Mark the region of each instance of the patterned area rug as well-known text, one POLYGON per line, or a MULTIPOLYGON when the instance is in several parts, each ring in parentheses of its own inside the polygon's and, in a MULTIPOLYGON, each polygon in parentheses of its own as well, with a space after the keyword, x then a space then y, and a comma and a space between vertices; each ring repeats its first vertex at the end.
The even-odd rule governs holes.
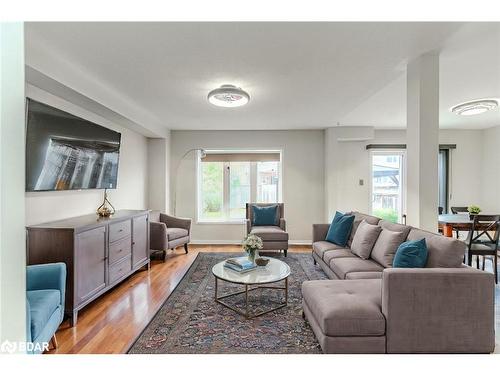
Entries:
MULTIPOLYGON (((286 257, 280 256, 290 267, 288 306, 249 320, 214 301, 215 282, 211 270, 213 265, 229 257, 234 257, 236 253, 199 253, 189 270, 179 284, 129 350, 132 354, 177 353, 260 353, 321 353, 321 349, 311 329, 302 317, 301 297, 301 285, 304 280, 326 279, 326 275, 319 268, 314 266, 311 255, 291 253, 286 257)), ((265 289, 250 293, 250 303, 255 310, 269 307, 282 301, 284 291, 265 289)), ((243 288, 220 281, 219 294, 228 293, 243 288)), ((243 302, 243 295, 233 297, 231 302, 241 306, 243 302)))

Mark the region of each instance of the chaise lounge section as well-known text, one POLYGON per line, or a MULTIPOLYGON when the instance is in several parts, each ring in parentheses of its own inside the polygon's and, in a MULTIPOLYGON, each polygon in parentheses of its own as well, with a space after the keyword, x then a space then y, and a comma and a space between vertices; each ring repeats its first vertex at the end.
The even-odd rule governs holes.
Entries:
POLYGON ((465 247, 463 242, 408 226, 387 222, 378 218, 353 211, 355 218, 347 248, 324 241, 330 224, 318 224, 313 226, 313 259, 332 280, 304 281, 302 288, 304 314, 320 343, 324 353, 491 353, 494 349, 494 278, 492 274, 471 268, 462 264, 465 247), (400 243, 409 240, 416 240, 426 238, 428 253, 426 268, 392 268, 392 260, 400 243), (358 226, 363 221, 383 228, 368 259, 363 259, 352 252, 350 247, 358 226))

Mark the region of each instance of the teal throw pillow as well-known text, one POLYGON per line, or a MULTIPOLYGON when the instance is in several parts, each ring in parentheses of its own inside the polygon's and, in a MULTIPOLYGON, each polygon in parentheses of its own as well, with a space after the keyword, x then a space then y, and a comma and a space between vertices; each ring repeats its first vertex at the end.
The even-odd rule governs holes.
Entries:
POLYGON ((393 263, 393 268, 424 268, 426 264, 428 255, 428 250, 426 244, 425 238, 420 240, 403 242, 398 248, 395 255, 393 263))
POLYGON ((252 226, 274 226, 279 225, 278 214, 278 205, 262 206, 252 205, 252 226))
POLYGON ((354 219, 354 215, 344 214, 337 211, 334 217, 327 233, 326 240, 335 244, 345 247, 347 243, 353 225, 354 219))

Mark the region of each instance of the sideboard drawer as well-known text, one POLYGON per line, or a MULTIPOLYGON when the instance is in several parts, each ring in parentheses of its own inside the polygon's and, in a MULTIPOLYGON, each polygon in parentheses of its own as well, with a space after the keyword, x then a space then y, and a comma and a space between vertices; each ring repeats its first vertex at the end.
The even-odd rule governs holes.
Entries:
POLYGON ((129 236, 109 244, 109 263, 111 264, 121 259, 126 256, 131 256, 131 237, 129 236))
POLYGON ((109 266, 109 283, 110 285, 114 283, 121 278, 131 272, 131 257, 127 257, 129 258, 125 258, 121 261, 109 266))
POLYGON ((126 220, 124 221, 109 225, 109 241, 110 243, 131 235, 131 222, 130 220, 126 220))

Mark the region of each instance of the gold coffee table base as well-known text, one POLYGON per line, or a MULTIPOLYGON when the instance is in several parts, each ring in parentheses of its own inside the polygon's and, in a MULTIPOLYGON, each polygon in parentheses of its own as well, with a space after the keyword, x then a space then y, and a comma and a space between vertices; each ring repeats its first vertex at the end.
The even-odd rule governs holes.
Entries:
POLYGON ((287 306, 288 302, 288 278, 283 279, 285 283, 284 287, 278 286, 257 286, 252 288, 252 284, 245 284, 245 290, 228 294, 222 296, 218 296, 218 286, 219 278, 215 275, 215 301, 248 319, 254 318, 265 314, 282 308, 287 306), (274 307, 258 313, 254 314, 250 313, 249 302, 249 292, 259 289, 271 289, 284 290, 285 294, 285 302, 274 307), (245 310, 240 309, 235 306, 228 303, 222 299, 241 294, 245 294, 245 310))

